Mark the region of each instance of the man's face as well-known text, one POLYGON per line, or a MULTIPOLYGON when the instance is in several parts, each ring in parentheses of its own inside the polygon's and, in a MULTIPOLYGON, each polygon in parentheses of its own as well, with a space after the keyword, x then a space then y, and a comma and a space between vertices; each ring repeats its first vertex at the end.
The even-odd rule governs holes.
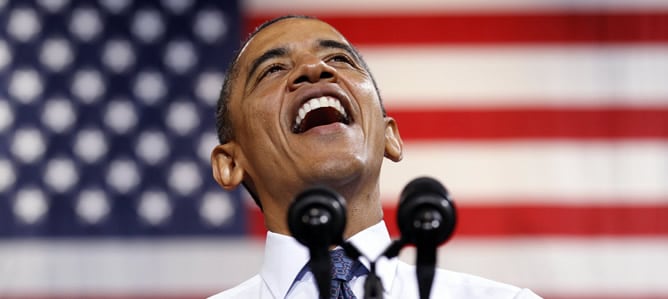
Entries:
POLYGON ((393 120, 383 117, 379 98, 369 74, 342 35, 327 24, 318 20, 293 18, 279 21, 262 30, 249 41, 239 57, 239 71, 232 88, 229 106, 231 120, 235 138, 235 162, 245 170, 245 178, 257 191, 260 198, 283 195, 292 196, 288 191, 296 192, 313 184, 326 184, 334 187, 349 183, 354 180, 377 179, 384 154, 386 154, 386 132, 388 125, 395 129, 393 120))

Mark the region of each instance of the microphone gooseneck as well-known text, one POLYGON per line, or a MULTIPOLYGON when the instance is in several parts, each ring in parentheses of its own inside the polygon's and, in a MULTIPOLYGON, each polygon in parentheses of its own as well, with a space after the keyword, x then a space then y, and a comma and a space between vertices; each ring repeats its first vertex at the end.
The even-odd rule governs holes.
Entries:
POLYGON ((435 270, 437 247, 446 241, 453 233, 456 223, 456 209, 445 187, 435 179, 427 177, 420 177, 410 182, 402 191, 398 208, 397 219, 402 238, 385 251, 387 255, 396 255, 401 247, 406 244, 411 244, 417 246, 416 268, 419 291, 421 299, 429 298, 435 270))

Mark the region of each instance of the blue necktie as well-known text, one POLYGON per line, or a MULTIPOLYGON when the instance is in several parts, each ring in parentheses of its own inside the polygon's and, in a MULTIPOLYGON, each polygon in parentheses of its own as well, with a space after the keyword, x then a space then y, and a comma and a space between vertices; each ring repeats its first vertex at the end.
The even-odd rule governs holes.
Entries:
POLYGON ((337 249, 329 252, 332 262, 332 278, 330 292, 330 299, 356 299, 348 283, 354 276, 354 273, 362 266, 360 262, 356 260, 354 261, 347 257, 342 249, 337 249))

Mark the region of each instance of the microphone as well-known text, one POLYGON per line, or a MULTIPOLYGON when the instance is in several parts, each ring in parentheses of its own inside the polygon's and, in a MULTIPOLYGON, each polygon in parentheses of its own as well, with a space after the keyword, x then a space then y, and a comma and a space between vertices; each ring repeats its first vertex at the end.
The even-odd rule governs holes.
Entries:
POLYGON ((341 195, 326 187, 313 187, 305 190, 297 195, 288 210, 288 226, 291 233, 296 240, 308 248, 310 253, 310 259, 309 264, 317 285, 321 299, 328 299, 331 280, 331 261, 329 257, 329 246, 343 244, 343 233, 346 223, 345 201, 341 195))
POLYGON ((417 248, 416 269, 419 291, 421 299, 429 298, 435 270, 437 247, 446 241, 453 233, 456 223, 456 209, 445 187, 435 179, 427 177, 420 177, 410 182, 403 190, 400 196, 397 218, 403 244, 414 244, 417 248))

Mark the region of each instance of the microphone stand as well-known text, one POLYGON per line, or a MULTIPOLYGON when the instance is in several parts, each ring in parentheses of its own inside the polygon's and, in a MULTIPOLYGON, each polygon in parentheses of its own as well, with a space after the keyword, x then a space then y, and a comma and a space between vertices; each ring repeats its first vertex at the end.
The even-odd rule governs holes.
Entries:
POLYGON ((341 245, 344 250, 347 256, 355 260, 362 256, 369 261, 370 265, 369 274, 368 274, 364 284, 364 299, 383 299, 383 290, 384 290, 381 279, 376 273, 375 265, 377 260, 372 260, 362 254, 351 242, 345 242, 341 245))

